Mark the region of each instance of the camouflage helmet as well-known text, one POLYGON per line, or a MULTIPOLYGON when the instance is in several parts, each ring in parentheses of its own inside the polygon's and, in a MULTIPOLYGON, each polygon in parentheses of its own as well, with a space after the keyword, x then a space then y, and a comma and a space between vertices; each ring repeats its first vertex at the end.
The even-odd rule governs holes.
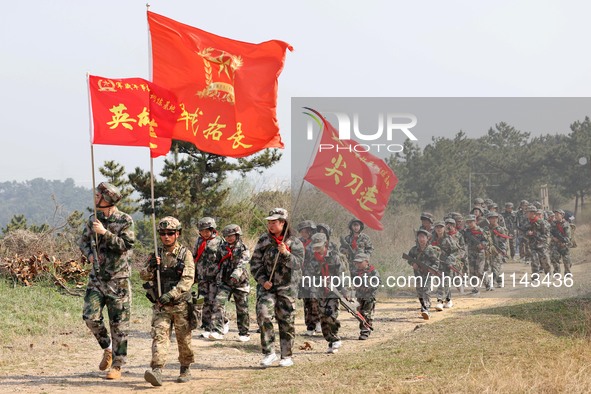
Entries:
POLYGON ((323 233, 317 233, 313 235, 311 239, 312 243, 312 248, 325 246, 327 241, 327 236, 323 233))
POLYGON ((484 199, 478 197, 473 200, 473 204, 483 204, 485 202, 484 199))
POLYGON ((513 208, 514 206, 515 205, 511 202, 506 202, 505 204, 505 208, 513 208))
POLYGON ((242 235, 242 231, 239 225, 235 224, 229 224, 222 229, 222 234, 225 238, 231 235, 242 235))
POLYGON ((317 226, 316 225, 313 221, 309 220, 304 220, 297 225, 297 230, 298 232, 304 229, 309 228, 313 230, 316 230, 317 226))
POLYGON ((323 223, 319 223, 316 225, 317 231, 325 230, 324 231, 328 238, 329 236, 330 238, 332 231, 331 227, 327 224, 323 223))
POLYGON ((198 222, 198 230, 213 229, 217 228, 216 227, 216 223, 214 219, 210 217, 203 217, 205 218, 201 218, 198 222))
POLYGON ((520 206, 524 206, 525 204, 526 208, 529 204, 529 202, 528 201, 524 199, 525 200, 521 200, 520 205, 520 206))
POLYGON ((423 234, 427 236, 429 238, 431 238, 432 234, 428 230, 421 228, 417 231, 417 238, 419 234, 423 234))
POLYGON ((182 226, 179 220, 171 216, 168 216, 161 219, 158 224, 158 229, 161 230, 178 230, 178 231, 182 230, 182 226))
POLYGON ((532 204, 538 209, 541 209, 542 207, 542 206, 541 202, 540 202, 536 200, 536 202, 535 200, 532 204))
POLYGON ((565 211, 561 209, 556 209, 552 212, 557 213, 558 213, 562 215, 563 216, 565 215, 565 211))
POLYGON ((359 253, 357 254, 356 254, 353 260, 353 262, 361 262, 368 261, 369 263, 370 257, 368 254, 363 253, 359 253))
POLYGON ((487 205, 487 206, 493 204, 493 200, 489 198, 486 199, 482 202, 487 205))
POLYGON ((420 215, 420 220, 427 220, 431 222, 432 223, 434 222, 434 218, 432 214, 428 212, 422 212, 420 215))
POLYGON ((445 219, 445 224, 451 224, 455 226, 456 224, 456 220, 450 217, 450 218, 445 219))
POLYGON ((489 209, 494 209, 492 208, 497 209, 498 209, 498 204, 496 203, 492 203, 491 205, 490 203, 489 209))
POLYGON ((354 218, 349 221, 348 227, 352 232, 352 225, 356 222, 360 224, 360 230, 361 232, 364 228, 364 223, 360 220, 356 218, 354 218))
POLYGON ((97 191, 108 204, 114 205, 121 200, 122 196, 118 188, 111 184, 106 182, 101 182, 97 187, 97 191))
POLYGON ((533 205, 529 205, 526 210, 528 212, 537 212, 538 209, 533 205))

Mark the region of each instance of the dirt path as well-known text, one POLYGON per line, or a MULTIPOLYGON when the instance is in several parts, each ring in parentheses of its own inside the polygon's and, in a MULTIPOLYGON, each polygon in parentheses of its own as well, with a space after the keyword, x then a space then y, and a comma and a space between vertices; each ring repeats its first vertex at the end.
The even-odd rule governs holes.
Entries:
MULTIPOLYGON (((224 341, 214 342, 197 338, 196 332, 193 342, 197 363, 192 366, 193 381, 182 385, 174 383, 178 373, 176 342, 173 340, 165 373, 165 385, 159 388, 154 388, 143 380, 143 374, 149 364, 151 353, 149 332, 150 320, 148 315, 133 317, 129 337, 129 360, 123 371, 123 378, 118 381, 107 381, 98 367, 102 352, 82 322, 70 331, 36 339, 23 338, 0 350, 0 392, 38 393, 49 392, 78 392, 91 393, 126 392, 156 389, 160 392, 199 393, 207 389, 215 389, 216 385, 239 379, 254 370, 259 370, 258 363, 261 359, 260 344, 257 334, 252 334, 250 343, 238 343, 235 322, 231 321, 231 330, 224 341)), ((326 343, 321 336, 308 337, 301 335, 305 330, 301 308, 298 312, 294 358, 295 364, 322 361, 324 357, 341 357, 349 353, 362 351, 415 329, 417 325, 434 323, 451 316, 458 316, 478 309, 514 302, 515 298, 534 295, 533 289, 513 288, 509 287, 489 293, 484 292, 478 297, 453 291, 454 307, 441 312, 434 312, 428 323, 419 317, 419 304, 415 297, 380 299, 377 305, 375 323, 376 330, 366 342, 357 340, 358 334, 357 321, 345 311, 341 310, 340 315, 343 347, 337 355, 326 355, 326 343), (298 350, 307 341, 313 346, 311 350, 298 350)), ((574 266, 576 282, 583 288, 582 282, 589 283, 589 275, 584 264, 574 266)), ((504 267, 506 271, 517 272, 520 276, 529 270, 529 266, 521 263, 509 263, 504 267)), ((251 329, 255 329, 257 323, 252 323, 251 329)))

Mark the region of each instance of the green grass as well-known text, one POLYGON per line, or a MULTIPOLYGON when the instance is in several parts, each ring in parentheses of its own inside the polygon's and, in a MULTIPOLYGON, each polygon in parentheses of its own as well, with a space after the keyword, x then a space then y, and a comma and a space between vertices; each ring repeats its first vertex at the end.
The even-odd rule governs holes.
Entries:
MULTIPOLYGON (((403 334, 379 346, 369 346, 352 354, 341 353, 334 357, 318 356, 317 360, 301 362, 296 359, 296 366, 290 369, 272 368, 251 374, 241 387, 244 392, 273 392, 279 386, 283 392, 392 392, 413 393, 436 392, 446 393, 465 392, 505 392, 509 393, 531 392, 542 393, 565 392, 585 393, 591 391, 591 378, 587 370, 591 362, 588 339, 591 326, 589 318, 590 298, 542 301, 485 310, 462 317, 449 318, 437 323, 424 325, 412 332, 403 334)), ((228 386, 215 389, 227 391, 233 390, 228 386)))

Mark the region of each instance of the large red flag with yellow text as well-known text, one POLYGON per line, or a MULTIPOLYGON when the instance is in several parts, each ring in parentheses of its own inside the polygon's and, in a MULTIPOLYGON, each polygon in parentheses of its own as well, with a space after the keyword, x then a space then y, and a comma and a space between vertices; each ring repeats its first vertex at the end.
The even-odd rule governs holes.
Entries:
POLYGON ((383 227, 380 221, 384 214, 391 193, 397 184, 398 180, 391 168, 381 159, 365 151, 364 146, 358 144, 353 140, 340 140, 334 127, 317 111, 309 109, 319 117, 323 125, 319 147, 325 147, 317 152, 313 162, 304 178, 337 202, 370 227, 381 231, 383 227), (359 152, 354 151, 358 145, 362 147, 359 152), (332 149, 326 148, 330 146, 334 147, 332 149))
POLYGON ((179 113, 177 99, 171 92, 141 78, 113 79, 90 75, 89 80, 93 125, 92 143, 97 144, 150 147, 152 158, 168 154, 171 145, 172 131, 179 113))
POLYGON ((283 148, 276 117, 277 79, 283 68, 286 49, 293 50, 289 44, 276 40, 255 44, 224 38, 148 11, 148 19, 151 37, 152 54, 153 82, 174 92, 180 102, 180 111, 172 138, 192 142, 202 151, 230 157, 243 157, 267 148, 283 148))

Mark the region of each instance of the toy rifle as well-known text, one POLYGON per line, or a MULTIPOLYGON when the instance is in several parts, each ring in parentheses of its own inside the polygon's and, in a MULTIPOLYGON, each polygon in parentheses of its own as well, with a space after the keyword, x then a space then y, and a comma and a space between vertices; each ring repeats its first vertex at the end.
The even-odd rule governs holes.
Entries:
POLYGON ((403 252, 402 258, 412 264, 416 264, 420 269, 421 271, 429 273, 433 275, 440 276, 442 275, 441 272, 434 268, 418 260, 414 259, 407 254, 403 252))
POLYGON ((349 259, 352 260, 355 258, 355 253, 352 248, 350 244, 346 242, 346 240, 344 236, 341 236, 340 238, 341 244, 343 247, 344 245, 347 250, 349 257, 350 255, 349 259))
POLYGON ((91 250, 93 258, 93 268, 96 276, 98 277, 99 275, 99 262, 97 246, 98 235, 96 233, 91 236, 91 250))
POLYGON ((340 290, 336 289, 331 291, 338 299, 341 305, 366 328, 372 331, 374 330, 372 326, 365 318, 357 309, 353 303, 349 301, 349 300, 340 290))

